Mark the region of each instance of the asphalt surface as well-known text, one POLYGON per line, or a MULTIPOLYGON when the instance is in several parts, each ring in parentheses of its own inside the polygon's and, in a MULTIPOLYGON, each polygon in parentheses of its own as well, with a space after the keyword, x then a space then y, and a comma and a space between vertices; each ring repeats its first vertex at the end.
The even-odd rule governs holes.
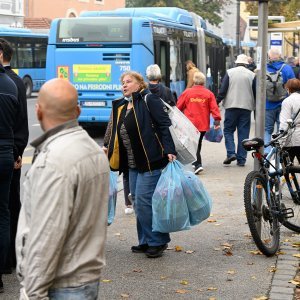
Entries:
MULTIPOLYGON (((149 259, 143 254, 131 253, 130 247, 137 244, 137 240, 134 215, 124 215, 124 200, 121 177, 119 177, 119 188, 116 217, 112 225, 108 227, 106 251, 107 264, 103 270, 100 287, 99 299, 144 299, 148 300, 165 299, 216 299, 220 300, 261 299, 293 299, 295 285, 289 282, 295 276, 299 263, 297 258, 292 255, 299 254, 298 248, 292 247, 293 243, 299 241, 299 235, 281 227, 281 250, 278 255, 270 258, 258 254, 257 249, 251 238, 245 216, 243 200, 243 186, 245 177, 253 168, 253 159, 249 156, 245 167, 238 167, 234 161, 229 167, 224 167, 222 163, 226 156, 224 140, 220 144, 210 143, 204 140, 202 153, 204 171, 198 176, 213 198, 213 208, 210 218, 189 230, 171 234, 172 241, 162 257, 155 259, 149 259)), ((0 299, 18 299, 19 285, 14 274, 4 276, 5 294, 0 295, 0 299)), ((191 170, 190 166, 186 167, 191 170)))

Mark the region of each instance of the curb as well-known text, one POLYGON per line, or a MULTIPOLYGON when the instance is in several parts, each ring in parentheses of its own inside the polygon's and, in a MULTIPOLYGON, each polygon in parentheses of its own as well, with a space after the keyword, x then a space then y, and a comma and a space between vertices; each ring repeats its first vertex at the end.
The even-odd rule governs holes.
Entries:
POLYGON ((269 300, 294 300, 294 295, 296 291, 296 285, 290 282, 290 281, 294 280, 295 277, 299 268, 299 258, 292 255, 300 253, 298 249, 289 244, 285 242, 280 246, 280 252, 277 258, 276 265, 276 271, 275 271, 272 279, 271 286, 269 294, 269 300))

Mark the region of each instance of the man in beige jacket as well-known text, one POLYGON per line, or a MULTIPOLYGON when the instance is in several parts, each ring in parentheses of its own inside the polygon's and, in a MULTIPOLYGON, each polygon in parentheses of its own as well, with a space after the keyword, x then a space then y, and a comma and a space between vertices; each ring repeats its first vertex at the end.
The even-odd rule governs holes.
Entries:
POLYGON ((39 93, 36 108, 36 114, 43 130, 44 134, 32 142, 35 152, 31 169, 27 172, 24 187, 24 196, 20 215, 16 242, 17 262, 17 274, 22 286, 19 299, 75 299, 93 300, 97 299, 100 273, 105 262, 104 253, 104 246, 106 239, 108 197, 109 185, 109 168, 107 158, 103 151, 99 147, 78 124, 77 119, 80 113, 80 109, 77 104, 77 91, 69 82, 61 79, 53 79, 44 84, 39 93))

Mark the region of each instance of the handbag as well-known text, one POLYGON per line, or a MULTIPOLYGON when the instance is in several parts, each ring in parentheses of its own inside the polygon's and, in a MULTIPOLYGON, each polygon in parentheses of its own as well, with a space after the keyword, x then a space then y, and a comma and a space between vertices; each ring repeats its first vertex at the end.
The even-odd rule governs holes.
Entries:
MULTIPOLYGON (((190 120, 175 106, 171 106, 167 103, 161 99, 161 100, 168 109, 168 114, 172 124, 169 128, 175 147, 177 154, 177 160, 184 165, 191 163, 196 160, 196 154, 199 140, 200 136, 200 132, 198 130, 190 120)), ((146 102, 147 94, 145 100, 147 106, 147 100, 146 102)))
POLYGON ((109 191, 108 208, 108 226, 111 225, 115 217, 116 210, 116 206, 118 187, 117 182, 118 176, 118 172, 116 172, 110 171, 109 191))
POLYGON ((209 131, 206 132, 204 136, 204 139, 210 142, 220 143, 223 137, 223 132, 221 127, 220 126, 216 128, 213 126, 211 126, 209 131))

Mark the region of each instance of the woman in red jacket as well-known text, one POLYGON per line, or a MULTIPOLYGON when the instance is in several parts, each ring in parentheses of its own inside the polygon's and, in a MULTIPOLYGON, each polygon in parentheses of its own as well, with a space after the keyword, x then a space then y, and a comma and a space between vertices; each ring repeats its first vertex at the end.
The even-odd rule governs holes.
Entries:
POLYGON ((197 151, 197 160, 192 164, 195 168, 195 175, 203 171, 201 156, 200 151, 201 153, 202 142, 205 132, 209 130, 210 126, 210 115, 211 113, 215 121, 214 122, 214 127, 220 126, 221 115, 215 98, 214 94, 204 86, 206 81, 205 75, 201 72, 196 72, 193 77, 194 86, 185 90, 178 99, 177 106, 189 119, 200 132, 200 136, 197 151))

